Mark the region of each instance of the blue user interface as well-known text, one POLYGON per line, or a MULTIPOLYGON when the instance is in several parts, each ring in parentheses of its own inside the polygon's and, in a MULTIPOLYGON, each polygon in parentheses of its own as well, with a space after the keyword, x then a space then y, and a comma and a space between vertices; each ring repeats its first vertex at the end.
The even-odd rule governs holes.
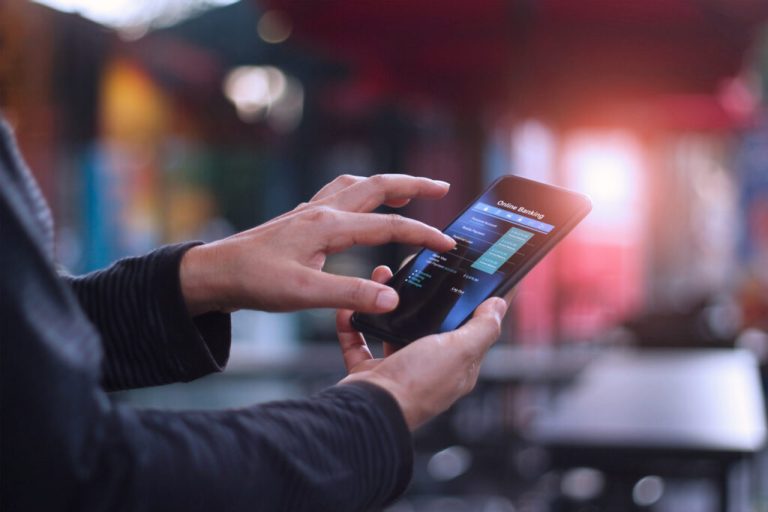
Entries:
POLYGON ((416 334, 434 332, 443 332, 455 329, 501 284, 509 273, 523 263, 542 244, 555 228, 540 211, 487 194, 473 204, 444 231, 458 243, 450 252, 442 253, 426 250, 422 251, 408 267, 405 274, 396 278, 392 285, 401 296, 400 306, 394 312, 384 315, 395 329, 416 334), (418 304, 418 310, 406 311, 408 304, 418 304))

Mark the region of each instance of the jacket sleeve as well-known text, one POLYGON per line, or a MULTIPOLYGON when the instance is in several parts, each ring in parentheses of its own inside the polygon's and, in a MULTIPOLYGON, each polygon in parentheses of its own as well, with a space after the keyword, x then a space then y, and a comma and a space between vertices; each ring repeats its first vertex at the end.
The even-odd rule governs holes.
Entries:
POLYGON ((411 478, 412 454, 410 435, 396 403, 387 392, 372 385, 357 383, 333 387, 307 399, 267 403, 239 410, 190 412, 140 410, 107 404, 99 398, 100 391, 69 398, 66 404, 25 403, 23 413, 42 414, 53 421, 22 430, 22 425, 11 426, 4 411, 2 464, 3 476, 0 505, 5 511, 50 510, 162 512, 170 510, 201 511, 362 512, 384 506, 401 494, 411 478), (38 406, 53 410, 34 411, 38 406))
POLYGON ((366 511, 386 504, 402 493, 410 480, 412 464, 411 438, 396 402, 385 390, 361 383, 335 386, 307 399, 267 403, 239 410, 174 412, 136 409, 109 403, 97 383, 83 374, 47 367, 52 372, 47 378, 37 374, 38 389, 18 388, 25 381, 7 382, 16 375, 2 371, 3 404, 0 509, 10 512, 32 510, 125 511, 147 512, 177 510, 208 512, 212 510, 240 511, 323 512, 366 511))
POLYGON ((167 413, 145 411, 136 413, 124 411, 123 421, 132 426, 127 431, 129 443, 134 447, 137 509, 142 510, 145 501, 149 510, 183 510, 366 511, 390 502, 404 491, 411 477, 412 455, 410 435, 398 406, 390 394, 376 386, 357 383, 330 388, 308 399, 269 403, 238 411, 187 413, 170 418, 167 413), (168 476, 164 479, 152 478, 152 474, 168 476))
POLYGON ((72 287, 82 308, 99 332, 104 347, 103 384, 107 390, 113 390, 188 381, 222 369, 227 362, 230 345, 230 315, 221 313, 210 313, 192 318, 187 311, 181 291, 179 272, 181 259, 186 251, 199 242, 167 246, 143 256, 122 259, 106 269, 93 272, 83 276, 62 276, 72 287))

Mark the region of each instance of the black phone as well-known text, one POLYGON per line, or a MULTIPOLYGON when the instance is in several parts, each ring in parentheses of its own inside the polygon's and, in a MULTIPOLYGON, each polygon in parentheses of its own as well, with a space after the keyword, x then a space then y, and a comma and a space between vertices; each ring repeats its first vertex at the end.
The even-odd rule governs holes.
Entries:
POLYGON ((426 335, 454 330, 467 321, 477 306, 490 296, 502 296, 516 284, 569 232, 590 212, 592 203, 587 196, 559 187, 515 176, 505 176, 495 181, 447 226, 444 232, 455 239, 458 244, 450 251, 441 254, 424 248, 386 283, 400 295, 399 305, 392 311, 384 314, 353 313, 351 324, 361 332, 397 345, 405 345, 426 335))

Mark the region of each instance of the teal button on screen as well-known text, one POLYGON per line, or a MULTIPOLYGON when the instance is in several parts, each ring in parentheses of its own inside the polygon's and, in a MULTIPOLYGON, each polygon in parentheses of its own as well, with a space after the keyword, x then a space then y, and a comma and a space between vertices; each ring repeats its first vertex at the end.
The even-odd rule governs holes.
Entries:
POLYGON ((489 274, 493 274, 531 238, 533 233, 513 227, 512 227, 472 264, 471 267, 489 274))

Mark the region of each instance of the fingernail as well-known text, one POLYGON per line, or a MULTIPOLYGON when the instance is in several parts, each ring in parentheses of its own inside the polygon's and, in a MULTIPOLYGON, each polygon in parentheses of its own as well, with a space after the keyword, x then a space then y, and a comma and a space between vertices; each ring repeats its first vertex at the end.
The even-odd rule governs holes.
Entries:
POLYGON ((397 304, 399 300, 397 293, 394 290, 388 289, 379 292, 376 299, 376 306, 382 309, 389 310, 393 309, 397 304))
POLYGON ((446 188, 448 188, 450 187, 450 183, 442 180, 432 180, 436 183, 437 183, 446 188))
POLYGON ((449 242, 450 242, 451 246, 455 246, 456 244, 456 240, 451 237, 447 235, 443 235, 445 239, 449 242))

